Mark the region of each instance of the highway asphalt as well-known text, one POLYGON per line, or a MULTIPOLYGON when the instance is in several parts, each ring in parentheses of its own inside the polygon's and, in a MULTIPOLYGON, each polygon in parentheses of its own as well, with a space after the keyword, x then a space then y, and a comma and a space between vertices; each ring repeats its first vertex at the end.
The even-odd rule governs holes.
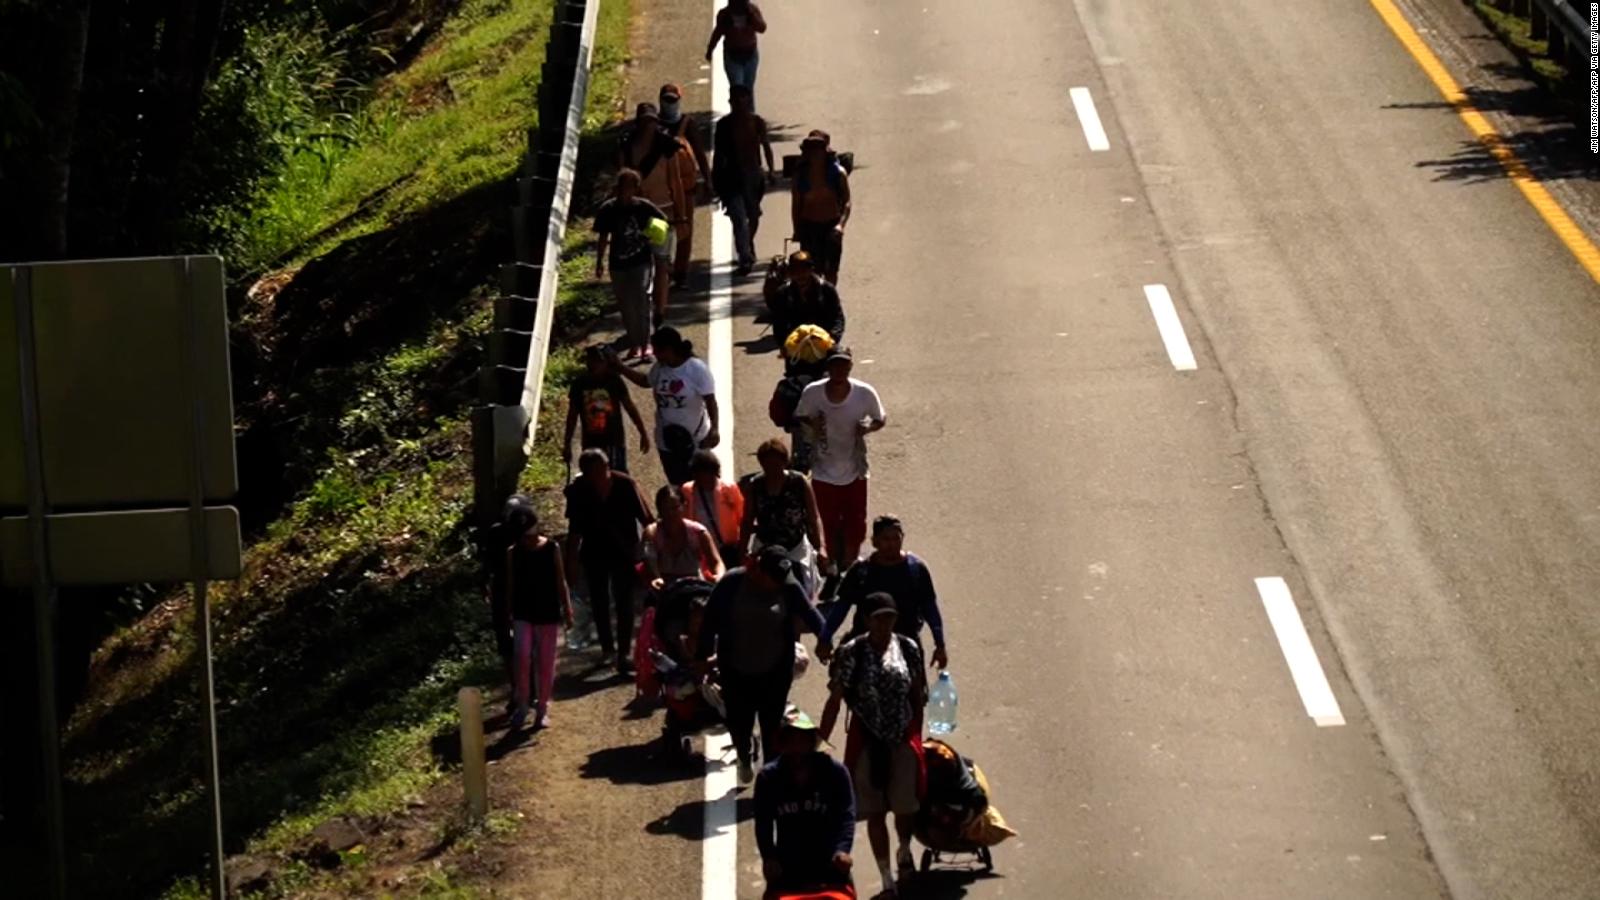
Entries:
MULTIPOLYGON (((998 878, 924 881, 922 896, 1123 898, 1600 897, 1596 590, 1600 583, 1600 308, 1594 283, 1505 178, 1444 179, 1437 167, 1472 137, 1371 6, 1258 0, 1005 2, 817 0, 803 5, 771 2, 757 93, 760 112, 793 141, 818 126, 858 158, 842 286, 859 376, 882 392, 891 426, 872 438, 871 513, 897 512, 940 586, 962 708, 955 744, 983 765, 1019 838, 997 848, 998 878), (1289 588, 1345 724, 1320 726, 1307 711, 1255 579, 1277 577, 1289 588), (1196 365, 1175 369, 1146 294, 1153 284, 1168 289, 1196 365), (1084 87, 1098 110, 1110 149, 1091 150, 1070 93, 1084 87)), ((732 398, 740 456, 772 434, 765 403, 780 366, 758 323, 759 281, 736 285, 732 398)), ((748 824, 739 837, 739 896, 759 896, 759 869, 748 824)), ((787 195, 769 196, 761 255, 776 253, 786 232, 787 195)), ((798 684, 795 699, 819 713, 824 685, 815 671, 798 684)), ((863 832, 857 847, 861 887, 877 888, 863 832)))

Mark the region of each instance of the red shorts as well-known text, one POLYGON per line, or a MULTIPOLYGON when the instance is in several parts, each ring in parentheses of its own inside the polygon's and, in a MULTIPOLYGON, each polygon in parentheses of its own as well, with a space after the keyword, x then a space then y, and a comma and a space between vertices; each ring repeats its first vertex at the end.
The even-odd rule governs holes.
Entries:
POLYGON ((841 568, 847 567, 858 555, 867 535, 867 478, 860 478, 847 485, 834 485, 818 480, 812 482, 827 551, 841 568))

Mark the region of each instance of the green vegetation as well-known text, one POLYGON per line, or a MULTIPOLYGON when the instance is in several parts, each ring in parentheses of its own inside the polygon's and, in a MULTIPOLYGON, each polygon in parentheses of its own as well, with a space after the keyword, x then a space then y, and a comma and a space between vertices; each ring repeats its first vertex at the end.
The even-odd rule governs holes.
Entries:
POLYGON ((341 111, 310 133, 330 136, 307 138, 237 236, 238 253, 233 255, 244 270, 253 272, 318 256, 339 242, 380 230, 417 211, 505 175, 519 163, 524 148, 552 6, 550 0, 469 0, 447 24, 436 47, 384 84, 373 101, 355 117, 341 111))
POLYGON ((1549 57, 1548 42, 1531 38, 1531 21, 1497 8, 1492 0, 1474 0, 1474 6, 1479 15, 1501 36, 1532 71, 1537 79, 1548 88, 1559 94, 1567 75, 1566 67, 1549 57))
MULTIPOLYGON (((366 851, 347 856, 342 871, 324 874, 292 858, 315 826, 335 814, 381 821, 442 778, 452 741, 457 687, 498 681, 500 667, 487 633, 477 562, 465 523, 471 499, 469 424, 495 272, 511 249, 503 223, 514 173, 536 114, 535 96, 551 0, 467 0, 409 66, 375 85, 364 106, 315 105, 324 138, 307 128, 245 221, 226 227, 242 270, 263 270, 287 261, 294 277, 273 276, 241 303, 236 340, 243 480, 258 493, 242 499, 256 515, 243 578, 214 592, 219 728, 229 849, 277 859, 274 897, 305 889, 332 890, 370 864, 366 851)), ((96 655, 89 693, 66 730, 70 837, 92 896, 202 897, 194 872, 204 851, 193 639, 185 597, 175 594, 107 640, 96 655)), ((594 147, 621 102, 629 4, 608 0, 603 6, 585 141, 594 147)), ((557 340, 579 339, 604 308, 605 287, 585 284, 593 247, 576 225, 567 247, 557 340)), ((554 352, 537 454, 525 483, 535 490, 559 484, 559 400, 577 359, 569 347, 554 352)), ((294 79, 307 67, 272 56, 279 38, 246 36, 259 67, 220 78, 294 79)), ((406 891, 430 897, 474 897, 446 864, 406 891)), ((518 823, 493 817, 482 830, 500 836, 518 823)))

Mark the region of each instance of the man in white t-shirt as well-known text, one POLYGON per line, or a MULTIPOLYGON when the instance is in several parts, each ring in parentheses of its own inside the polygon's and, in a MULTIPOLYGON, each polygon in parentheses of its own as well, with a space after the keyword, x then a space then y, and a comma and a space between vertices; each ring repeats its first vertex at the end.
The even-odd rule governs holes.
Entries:
POLYGON ((647 374, 613 363, 612 369, 627 379, 651 390, 656 404, 655 439, 664 472, 669 484, 681 484, 692 479, 692 461, 696 449, 712 449, 721 441, 718 429, 719 416, 713 376, 708 366, 693 354, 693 345, 671 326, 657 328, 651 339, 656 361, 647 374))
POLYGON ((854 362, 848 349, 837 348, 826 357, 827 378, 807 386, 801 394, 794 416, 799 421, 806 422, 815 437, 811 476, 828 556, 839 572, 857 559, 866 536, 868 463, 865 436, 884 428, 887 417, 876 389, 850 376, 854 362))

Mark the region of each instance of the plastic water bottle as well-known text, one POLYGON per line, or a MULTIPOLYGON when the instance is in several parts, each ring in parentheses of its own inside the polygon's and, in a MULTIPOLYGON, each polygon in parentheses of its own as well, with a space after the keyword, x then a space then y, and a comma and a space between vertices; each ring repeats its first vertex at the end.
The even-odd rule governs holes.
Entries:
POLYGON ((572 590, 571 595, 574 617, 574 622, 572 627, 566 629, 566 646, 569 651, 576 651, 581 650, 587 645, 592 623, 588 599, 580 591, 572 590))
POLYGON ((958 695, 949 671, 942 670, 935 685, 931 688, 927 705, 927 713, 926 717, 930 734, 935 735, 946 735, 957 729, 958 695))

